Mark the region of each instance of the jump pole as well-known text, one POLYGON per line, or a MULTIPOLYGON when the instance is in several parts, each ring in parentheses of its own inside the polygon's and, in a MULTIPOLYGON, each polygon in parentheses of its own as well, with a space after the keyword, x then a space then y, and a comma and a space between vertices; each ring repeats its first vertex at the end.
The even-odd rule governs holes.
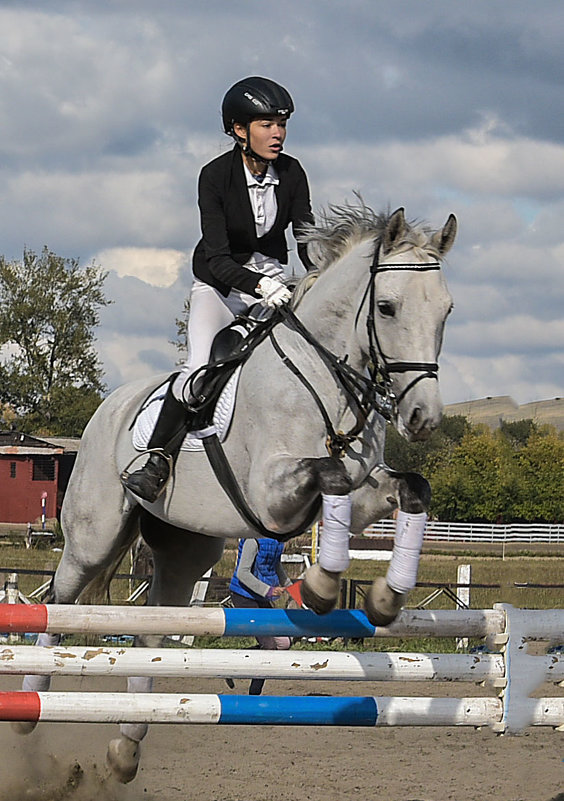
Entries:
MULTIPOLYGON (((438 698, 302 698, 253 697, 91 693, 44 693, 40 692, 0 693, 0 719, 63 722, 156 722, 263 723, 271 725, 403 725, 489 726, 497 732, 518 732, 529 726, 564 727, 564 698, 530 698, 531 693, 547 680, 560 682, 562 674, 560 658, 551 654, 549 660, 526 654, 526 641, 539 639, 557 643, 562 640, 564 610, 521 610, 499 603, 493 610, 405 611, 387 631, 389 636, 411 636, 426 631, 435 636, 482 636, 501 651, 501 664, 494 653, 483 661, 488 678, 499 692, 499 697, 450 699, 438 698)), ((328 636, 377 636, 385 630, 375 629, 357 610, 341 610, 322 617, 300 610, 231 610, 211 610, 159 607, 152 608, 0 605, 0 631, 95 632, 161 633, 165 631, 235 635, 263 633, 300 635, 329 631, 328 636)), ((70 649, 42 648, 56 660, 42 669, 48 674, 71 656, 70 649)), ((322 663, 307 663, 320 658, 320 652, 308 652, 305 671, 317 670, 322 663)), ((459 679, 468 668, 456 655, 459 679)), ((5 650, 5 663, 10 664, 15 651, 5 650)), ((82 661, 90 661, 96 654, 91 651, 82 654, 82 661)), ((355 671, 362 672, 368 668, 357 660, 355 671)), ((384 666, 370 665, 376 676, 384 666)), ((272 665, 265 669, 265 677, 271 677, 272 665)), ((444 655, 426 655, 431 661, 444 655)), ((399 653, 400 660, 413 656, 399 653)), ((101 671, 108 675, 107 663, 101 671)), ((388 667, 386 678, 393 678, 388 667)), ((156 663, 162 658, 153 654, 156 663)), ((443 669, 449 660, 442 659, 443 669)), ((295 651, 290 658, 298 659, 295 651)))
MULTIPOLYGON (((377 652, 287 651, 247 651, 236 649, 177 649, 51 646, 8 646, 0 647, 0 675, 30 675, 95 677, 110 676, 117 677, 140 676, 158 678, 179 678, 183 677, 248 679, 252 678, 325 681, 460 681, 478 683, 485 682, 497 687, 505 680, 505 661, 502 654, 440 654, 377 652)), ((564 683, 564 654, 555 653, 535 657, 535 665, 541 668, 544 682, 564 683)))
MULTIPOLYGON (((435 697, 308 697, 160 694, 26 692, 0 693, 0 719, 5 720, 77 723, 169 723, 312 726, 486 726, 502 720, 503 706, 501 699, 490 697, 451 698, 435 697)), ((564 716, 564 698, 556 699, 534 699, 531 726, 557 726, 564 716)))
MULTIPOLYGON (((502 654, 438 654, 378 652, 284 651, 225 649, 195 649, 46 646, 0 646, 0 675, 58 675, 92 677, 111 676, 118 677, 137 676, 171 678, 183 677, 247 679, 251 678, 346 681, 458 681, 495 683, 506 675, 502 654)), ((542 656, 546 681, 564 681, 564 656, 542 656)))
POLYGON ((455 637, 459 636, 480 637, 503 632, 505 623, 505 616, 502 610, 403 610, 393 624, 387 627, 374 627, 361 610, 336 610, 322 617, 308 610, 266 610, 189 607, 145 607, 31 604, 0 605, 0 632, 36 633, 131 634, 189 634, 199 636, 305 636, 358 638, 375 637, 405 637, 416 636, 455 637))
POLYGON ((146 723, 235 724, 241 725, 374 726, 485 726, 502 716, 502 704, 497 698, 378 698, 370 696, 358 697, 303 697, 168 694, 82 693, 34 692, 0 693, 0 714, 3 720, 21 720, 37 722, 146 723))

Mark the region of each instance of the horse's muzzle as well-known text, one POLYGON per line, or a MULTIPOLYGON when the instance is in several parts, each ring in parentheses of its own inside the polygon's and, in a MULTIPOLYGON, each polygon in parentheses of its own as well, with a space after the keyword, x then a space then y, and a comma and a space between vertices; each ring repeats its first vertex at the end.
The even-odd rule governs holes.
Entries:
POLYGON ((416 405, 410 409, 409 419, 406 423, 401 415, 400 418, 400 426, 398 426, 398 431, 410 441, 419 441, 426 440, 439 425, 442 417, 442 408, 437 412, 432 411, 422 406, 416 405))

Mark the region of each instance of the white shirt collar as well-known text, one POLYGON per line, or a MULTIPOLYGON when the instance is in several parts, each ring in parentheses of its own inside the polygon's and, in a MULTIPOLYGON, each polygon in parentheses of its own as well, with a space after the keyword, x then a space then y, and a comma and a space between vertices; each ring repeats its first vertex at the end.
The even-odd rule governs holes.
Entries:
POLYGON ((269 164, 265 175, 262 181, 258 181, 251 172, 243 160, 243 164, 246 177, 247 186, 258 186, 263 187, 269 185, 279 185, 279 179, 275 169, 272 164, 269 164))

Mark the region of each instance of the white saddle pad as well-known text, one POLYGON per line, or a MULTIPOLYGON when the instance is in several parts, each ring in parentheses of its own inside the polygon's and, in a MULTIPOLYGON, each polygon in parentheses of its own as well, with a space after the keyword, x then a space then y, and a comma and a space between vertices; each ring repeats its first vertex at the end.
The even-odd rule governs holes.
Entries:
MULTIPOLYGON (((241 368, 240 366, 228 381, 217 402, 213 419, 213 426, 201 431, 193 431, 188 433, 181 446, 182 451, 203 451, 202 437, 207 436, 215 431, 220 441, 224 441, 228 433, 235 405, 236 394, 241 368)), ((145 403, 135 422, 132 437, 132 442, 135 449, 139 451, 146 450, 160 412, 167 389, 168 381, 155 390, 145 403)))

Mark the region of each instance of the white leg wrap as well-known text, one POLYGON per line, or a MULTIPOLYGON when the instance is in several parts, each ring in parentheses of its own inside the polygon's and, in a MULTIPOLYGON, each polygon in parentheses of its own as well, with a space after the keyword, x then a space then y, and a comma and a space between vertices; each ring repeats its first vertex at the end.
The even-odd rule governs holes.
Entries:
POLYGON ((427 517, 427 513, 412 514, 399 511, 396 522, 396 528, 392 556, 386 577, 386 581, 389 587, 395 591, 404 594, 415 587, 420 556, 427 517))
MULTIPOLYGON (((38 675, 25 675, 22 684, 22 690, 30 692, 44 692, 49 689, 51 677, 38 675)), ((39 633, 35 645, 43 647, 54 647, 60 644, 61 635, 57 634, 39 633)))
POLYGON ((349 545, 352 501, 350 495, 330 495, 322 494, 323 509, 322 507, 323 523, 318 562, 321 567, 330 572, 343 573, 350 565, 349 545))
MULTIPOLYGON (((120 727, 120 733, 126 736, 135 742, 139 742, 146 736, 148 729, 148 724, 144 723, 139 723, 135 724, 122 724, 120 727)), ((133 693, 148 693, 152 692, 153 686, 153 679, 145 677, 129 677, 127 681, 127 691, 133 693)))

